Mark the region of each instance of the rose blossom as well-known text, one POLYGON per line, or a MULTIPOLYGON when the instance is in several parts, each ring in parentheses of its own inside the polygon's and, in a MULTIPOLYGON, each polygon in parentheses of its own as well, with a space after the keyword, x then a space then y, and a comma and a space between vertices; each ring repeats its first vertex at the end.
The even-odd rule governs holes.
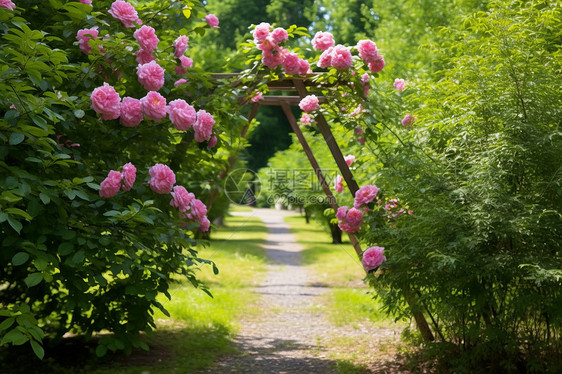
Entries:
POLYGON ((332 55, 333 47, 330 47, 322 53, 317 64, 319 68, 325 68, 331 66, 332 62, 332 55))
POLYGON ((147 118, 153 120, 158 121, 161 119, 166 117, 166 99, 161 95, 157 92, 151 90, 146 96, 140 99, 143 107, 143 111, 147 118))
POLYGON ((335 180, 334 189, 336 191, 339 193, 342 193, 343 191, 343 179, 341 175, 337 175, 335 180))
POLYGON ((157 48, 159 41, 158 37, 156 36, 154 28, 145 25, 135 31, 133 35, 140 45, 142 49, 148 51, 152 51, 157 48))
POLYGON ((365 143, 366 139, 363 137, 358 137, 357 140, 359 144, 363 145, 365 143))
POLYGON ((281 43, 285 40, 288 40, 288 34, 286 30, 282 28, 278 27, 279 28, 275 28, 271 34, 272 39, 276 44, 280 44, 281 43))
POLYGON ((414 116, 410 114, 404 117, 401 122, 402 124, 402 126, 407 127, 412 125, 415 121, 416 120, 414 116))
POLYGON ((209 26, 213 27, 215 30, 219 24, 219 21, 217 17, 213 14, 207 14, 209 15, 205 16, 205 20, 209 26))
POLYGON ((310 112, 319 109, 319 102, 318 98, 314 95, 308 95, 300 101, 299 106, 302 110, 306 112, 310 112))
POLYGON ((378 56, 378 51, 376 45, 373 41, 369 40, 360 40, 357 45, 357 49, 360 57, 367 62, 369 62, 377 58, 378 56))
POLYGON ((405 86, 405 82, 404 79, 402 79, 396 78, 394 82, 393 86, 399 91, 403 90, 405 86))
POLYGON ((176 86, 187 83, 187 80, 182 78, 174 82, 174 86, 178 87, 176 86))
POLYGON ((16 6, 12 1, 8 0, 0 0, 0 7, 2 7, 7 9, 11 11, 13 11, 16 6))
POLYGON ((102 116, 99 118, 102 120, 111 120, 116 119, 120 116, 120 112, 121 100, 119 95, 112 86, 104 82, 104 85, 94 89, 90 97, 92 102, 92 106, 95 111, 102 116))
POLYGON ((310 65, 308 61, 304 59, 299 59, 299 70, 298 75, 304 75, 311 74, 312 72, 310 69, 310 65))
POLYGON ((88 55, 91 49, 91 48, 88 43, 89 43, 90 39, 98 39, 98 35, 99 33, 97 29, 97 27, 94 27, 90 29, 82 29, 77 32, 77 34, 76 39, 77 39, 79 43, 79 47, 82 51, 84 54, 88 55))
POLYGON ((121 105, 120 122, 123 126, 128 127, 134 127, 138 126, 143 119, 143 113, 142 104, 140 100, 134 98, 128 97, 124 97, 121 105))
POLYGON ((351 155, 348 155, 344 157, 344 161, 345 160, 347 165, 350 166, 352 165, 355 160, 355 156, 351 155))
POLYGON ((324 32, 319 31, 315 35, 312 40, 313 48, 317 50, 320 50, 325 51, 331 47, 333 47, 335 44, 332 34, 328 32, 324 32))
POLYGON ((138 65, 137 70, 138 80, 143 86, 146 90, 151 91, 158 91, 164 84, 164 70, 156 61, 152 61, 146 64, 138 65))
POLYGON ((171 194, 173 198, 170 202, 170 205, 176 208, 181 212, 186 212, 189 207, 192 201, 195 197, 194 193, 190 193, 182 186, 174 186, 171 194))
POLYGON ((137 51, 136 54, 136 61, 140 64, 147 64, 151 62, 156 60, 157 59, 153 56, 152 52, 154 51, 141 49, 142 50, 137 51))
POLYGON ((331 56, 331 66, 339 70, 343 70, 347 69, 352 66, 352 57, 349 49, 342 45, 338 45, 332 49, 331 56))
POLYGON ((362 263, 366 271, 370 271, 375 269, 379 267, 387 258, 383 255, 384 247, 373 246, 375 247, 368 248, 363 254, 362 259, 362 263))
POLYGON ((378 193, 379 189, 376 185, 365 185, 358 190, 355 195, 354 207, 357 208, 361 207, 363 204, 367 204, 373 201, 378 193))
POLYGON ((359 104, 357 108, 351 113, 350 112, 350 117, 354 117, 361 113, 363 109, 362 104, 359 104))
POLYGON ((161 194, 167 194, 171 192, 172 188, 176 181, 175 174, 168 166, 163 164, 157 163, 149 170, 149 174, 151 178, 148 182, 151 189, 155 192, 161 194))
POLYGON ((197 120, 193 125, 194 133, 194 137, 197 142, 202 142, 206 140, 209 140, 212 134, 212 130, 215 123, 213 116, 204 110, 199 110, 197 113, 197 120))
POLYGON ((178 59, 180 59, 181 65, 184 68, 191 68, 193 65, 193 60, 190 58, 186 56, 182 56, 178 59))
POLYGON ((275 69, 279 65, 283 64, 287 51, 279 46, 269 43, 267 47, 262 44, 263 48, 262 63, 266 66, 271 69, 275 69))
POLYGON ((382 56, 379 56, 379 58, 375 59, 372 61, 368 63, 369 70, 375 73, 377 73, 381 71, 385 66, 385 62, 382 56))
POLYGON ((208 143, 208 147, 210 148, 214 148, 217 144, 218 140, 216 136, 212 136, 208 143))
POLYGON ((121 185, 122 174, 116 171, 111 170, 108 175, 106 179, 100 184, 101 190, 100 188, 99 193, 100 197, 106 198, 110 198, 115 196, 119 192, 121 185))
POLYGON ((129 162, 129 163, 125 164, 122 169, 123 187, 123 191, 127 191, 131 190, 136 179, 136 173, 137 169, 136 168, 133 164, 129 162))
POLYGON ((360 228, 363 216, 363 212, 361 210, 354 208, 348 209, 345 205, 337 209, 336 218, 339 220, 338 225, 342 231, 349 232, 356 232, 360 230, 360 228))
POLYGON ((260 101, 260 99, 261 101, 263 96, 262 92, 258 92, 255 96, 251 98, 251 101, 254 103, 256 103, 260 101))
POLYGON ((204 232, 208 231, 210 227, 210 223, 209 219, 205 216, 199 221, 200 223, 199 230, 203 232, 204 232))
POLYGON ((312 118, 308 113, 302 113, 302 115, 300 119, 300 122, 304 124, 309 125, 311 124, 312 118))
POLYGON ((170 102, 167 109, 171 121, 177 129, 183 131, 187 130, 195 123, 196 119, 196 112, 194 108, 182 99, 177 99, 170 102))
POLYGON ((207 214, 207 208, 204 203, 203 203, 198 199, 193 199, 190 204, 190 210, 188 214, 187 213, 188 218, 189 218, 195 221, 201 222, 201 221, 207 214))
POLYGON ((125 27, 131 28, 135 27, 134 23, 141 25, 142 23, 138 16, 137 12, 133 6, 125 1, 121 0, 116 0, 111 6, 110 10, 108 12, 115 18, 121 21, 125 27))
POLYGON ((80 3, 88 5, 91 5, 92 1, 93 0, 79 0, 80 2, 80 3))
POLYGON ((179 58, 184 55, 188 48, 189 37, 182 35, 181 35, 174 41, 173 46, 175 50, 174 55, 175 58, 179 58))
POLYGON ((268 23, 263 22, 256 26, 252 32, 254 39, 254 40, 256 44, 264 42, 269 35, 270 33, 271 25, 268 23))
POLYGON ((359 126, 355 128, 355 134, 358 135, 362 135, 364 132, 364 130, 359 126))
POLYGON ((290 52, 285 57, 283 65, 284 67, 285 73, 291 75, 299 75, 300 71, 301 71, 300 64, 300 59, 296 53, 290 52))

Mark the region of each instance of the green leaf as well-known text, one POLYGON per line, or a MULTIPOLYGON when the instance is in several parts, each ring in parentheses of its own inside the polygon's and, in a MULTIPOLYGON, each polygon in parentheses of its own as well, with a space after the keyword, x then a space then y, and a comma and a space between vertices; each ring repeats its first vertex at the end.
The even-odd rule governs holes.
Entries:
POLYGON ((25 252, 20 252, 16 254, 15 254, 12 259, 12 264, 15 266, 19 266, 25 263, 29 258, 29 254, 25 252))
POLYGON ((13 329, 6 334, 0 342, 0 346, 1 346, 7 343, 11 343, 14 345, 21 345, 28 341, 28 338, 21 331, 14 329, 13 329))
POLYGON ((0 332, 3 331, 7 329, 14 323, 15 319, 16 318, 11 317, 9 318, 8 318, 1 323, 0 324, 0 332))
POLYGON ((96 349, 96 356, 101 357, 105 356, 107 352, 107 347, 104 345, 98 345, 96 349))
POLYGON ((43 279, 43 277, 41 273, 32 273, 27 277, 25 278, 25 282, 28 287, 30 288, 40 283, 43 279))
POLYGON ((26 219, 31 220, 32 218, 28 213, 20 209, 16 208, 7 208, 9 209, 5 209, 5 212, 9 214, 16 215, 18 215, 26 219))
POLYGON ((42 360, 44 356, 45 353, 43 348, 39 343, 34 340, 31 340, 30 342, 33 350, 37 357, 42 360))
POLYGON ((51 200, 49 196, 48 195, 44 193, 40 193, 40 195, 39 196, 44 205, 45 205, 49 204, 51 200))
POLYGON ((23 225, 18 221, 14 219, 10 216, 8 216, 7 220, 11 227, 19 234, 20 234, 21 230, 23 227, 23 225))
POLYGON ((26 137, 22 134, 17 132, 15 132, 11 134, 9 138, 9 144, 12 145, 16 145, 21 143, 25 138, 26 137))
POLYGON ((65 256, 69 254, 73 251, 74 247, 72 243, 70 242, 63 242, 65 243, 61 243, 58 248, 58 252, 60 256, 65 256))
POLYGON ((83 110, 79 109, 77 110, 75 110, 74 113, 75 117, 80 119, 84 117, 85 113, 83 110))

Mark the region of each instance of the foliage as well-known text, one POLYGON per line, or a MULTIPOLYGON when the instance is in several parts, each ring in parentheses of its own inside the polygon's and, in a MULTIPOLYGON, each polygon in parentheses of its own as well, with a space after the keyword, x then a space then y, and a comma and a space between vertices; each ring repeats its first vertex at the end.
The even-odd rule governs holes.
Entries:
MULTIPOLYGON (((189 83, 176 87, 172 43, 179 34, 192 36, 205 33, 208 26, 198 19, 206 14, 200 5, 190 2, 192 18, 179 30, 158 30, 160 46, 155 53, 157 60, 166 70, 166 83, 161 91, 169 100, 184 96, 197 108, 203 108, 215 116, 219 147, 213 150, 193 140, 193 134, 172 128, 168 119, 158 123, 146 120, 137 128, 124 128, 117 120, 100 121, 91 109, 90 92, 107 81, 123 96, 142 97, 147 93, 138 82, 133 66, 137 65, 133 52, 139 49, 132 32, 107 13, 112 1, 95 1, 92 7, 77 2, 53 0, 48 2, 29 0, 19 2, 15 12, 0 8, 0 107, 2 111, 0 122, 0 166, 2 170, 0 204, 0 250, 1 343, 22 344, 28 340, 39 357, 43 354, 39 343, 45 334, 56 343, 67 331, 88 336, 104 329, 115 333, 102 338, 96 352, 100 356, 110 350, 130 350, 134 347, 148 348, 138 335, 154 328, 154 308, 167 313, 156 297, 160 294, 167 295, 174 275, 185 277, 195 286, 201 286, 194 272, 199 265, 213 263, 198 256, 195 225, 189 223, 182 229, 179 214, 170 207, 170 196, 156 195, 145 183, 148 168, 158 162, 167 164, 175 171, 177 180, 204 201, 219 181, 218 173, 226 167, 228 158, 245 146, 238 138, 245 119, 237 115, 236 95, 230 90, 228 81, 223 86, 195 68, 186 73, 189 83), (102 199, 98 194, 99 184, 111 169, 117 170, 129 161, 138 167, 137 181, 131 191, 120 193, 112 199, 102 199), (87 56, 79 50, 75 38, 78 29, 98 26, 100 39, 90 41, 91 51, 87 56)), ((176 19, 185 4, 171 1, 138 3, 137 9, 145 24, 156 25, 159 19, 176 19)), ((212 215, 223 215, 226 204, 212 215)))

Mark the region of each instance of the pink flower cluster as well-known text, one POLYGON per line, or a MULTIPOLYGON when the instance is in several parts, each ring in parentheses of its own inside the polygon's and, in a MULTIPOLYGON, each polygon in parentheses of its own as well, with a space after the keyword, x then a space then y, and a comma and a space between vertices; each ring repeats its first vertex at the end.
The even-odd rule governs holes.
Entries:
POLYGON ((335 179, 334 190, 339 193, 341 194, 343 191, 343 179, 341 175, 337 175, 335 179))
POLYGON ((383 254, 385 248, 375 246, 370 248, 369 248, 363 253, 362 258, 362 264, 365 270, 369 271, 377 269, 385 260, 386 262, 386 258, 383 254))
POLYGON ((189 39, 187 36, 181 35, 174 41, 173 47, 174 45, 174 57, 179 60, 179 64, 175 66, 175 70, 177 75, 182 75, 186 73, 186 68, 191 68, 193 64, 193 60, 184 55, 187 52, 189 39))
POLYGON ((332 34, 328 32, 324 32, 320 31, 315 34, 315 35, 312 40, 313 48, 317 50, 325 51, 335 45, 334 39, 332 34))
POLYGON ((364 130, 359 126, 355 128, 355 133, 358 137, 357 136, 357 140, 360 144, 364 144, 365 142, 365 138, 364 136, 360 136, 364 134, 364 130))
POLYGON ((412 126, 416 119, 413 115, 409 114, 402 119, 401 123, 403 127, 407 127, 412 126))
POLYGON ((310 126, 315 122, 310 114, 306 113, 302 113, 300 120, 301 123, 306 125, 310 126))
POLYGON ((370 82, 370 77, 368 73, 364 73, 361 77, 361 84, 363 85, 364 91, 364 97, 367 97, 368 93, 370 89, 369 80, 370 82))
POLYGON ((346 47, 342 45, 337 45, 337 46, 326 49, 321 55, 318 62, 318 67, 322 68, 333 67, 339 70, 345 70, 351 67, 353 62, 352 57, 350 50, 346 47))
POLYGON ((295 53, 291 52, 285 53, 285 58, 283 64, 284 69, 286 74, 293 75, 306 75, 310 68, 309 62, 301 58, 295 53))
POLYGON ((251 101, 254 103, 256 103, 262 100, 263 96, 262 92, 258 92, 255 96, 251 98, 251 101))
POLYGON ((164 70, 156 61, 152 61, 146 64, 139 64, 137 68, 137 73, 138 79, 145 89, 149 91, 158 91, 164 84, 164 70))
POLYGON ((362 104, 359 104, 356 109, 355 109, 350 113, 350 117, 354 117, 360 114, 363 110, 362 104))
POLYGON ((90 39, 98 39, 98 35, 99 33, 96 26, 92 28, 88 29, 82 29, 77 32, 77 34, 76 39, 77 39, 79 43, 79 47, 82 51, 84 54, 88 55, 91 49, 91 48, 88 43, 89 43, 90 39))
POLYGON ((197 114, 194 108, 182 99, 178 99, 170 102, 167 108, 168 113, 171 121, 178 130, 186 131, 195 123, 197 118, 197 114))
POLYGON ((125 1, 121 0, 116 0, 111 6, 110 10, 108 12, 115 18, 121 21, 125 27, 131 28, 135 27, 134 23, 141 25, 142 23, 138 16, 137 12, 133 6, 125 1))
POLYGON ((369 40, 360 40, 357 45, 357 49, 361 58, 367 63, 369 70, 375 73, 379 72, 385 67, 385 62, 382 56, 378 52, 376 45, 373 41, 369 40))
POLYGON ((0 7, 2 7, 7 9, 11 11, 13 11, 16 6, 12 1, 8 0, 0 0, 0 7))
POLYGON ((91 5, 92 1, 93 0, 79 0, 80 2, 80 3, 88 5, 91 5))
POLYGON ((396 78, 393 84, 393 85, 398 91, 402 91, 404 89, 405 85, 405 81, 404 79, 396 78))
POLYGON ((207 217, 207 207, 200 200, 196 199, 194 194, 189 192, 182 186, 175 186, 172 193, 171 191, 172 199, 169 204, 180 211, 182 218, 186 217, 199 223, 199 229, 202 231, 208 231, 210 226, 210 222, 207 217))
POLYGON ((143 111, 147 118, 154 121, 158 122, 162 119, 166 117, 167 110, 166 109, 166 99, 159 93, 154 91, 150 91, 146 96, 140 99, 142 106, 143 111))
POLYGON ((197 113, 197 120, 193 125, 194 133, 194 137, 197 142, 202 142, 210 139, 212 134, 212 130, 215 123, 213 116, 204 110, 199 110, 197 113))
POLYGON ((343 206, 337 209, 336 218, 339 220, 338 225, 342 231, 347 232, 353 233, 359 231, 362 222, 363 216, 363 212, 357 208, 353 208, 349 209, 347 206, 343 206))
POLYGON ((205 16, 205 20, 209 26, 215 29, 217 29, 219 22, 218 18, 213 14, 207 14, 209 15, 205 16))
POLYGON ((356 208, 360 208, 362 205, 371 203, 375 198, 379 190, 379 188, 375 185, 365 185, 358 190, 355 195, 354 206, 356 208))
POLYGON ((274 31, 269 23, 263 22, 256 26, 253 32, 254 41, 258 48, 263 51, 262 63, 270 69, 274 69, 281 65, 283 65, 286 74, 293 75, 306 75, 310 70, 310 66, 308 62, 300 57, 296 54, 285 49, 279 45, 289 38, 286 30, 282 28, 275 28, 274 31))
POLYGON ((128 97, 124 97, 121 105, 120 122, 123 126, 128 127, 134 127, 138 126, 143 119, 143 115, 142 104, 140 100, 134 98, 128 97))
POLYGON ((180 64, 175 66, 175 68, 176 74, 181 75, 186 74, 186 68, 191 68, 193 65, 193 60, 190 58, 186 56, 181 56, 179 59, 180 64))
POLYGON ((319 109, 319 102, 318 98, 314 95, 309 95, 305 97, 300 101, 299 106, 303 111, 307 112, 311 112, 316 110, 319 109))
POLYGON ((138 42, 141 48, 140 50, 136 52, 136 59, 138 63, 142 65, 147 64, 155 60, 153 52, 157 47, 159 40, 155 32, 154 28, 146 25, 135 31, 133 35, 138 42))
POLYGON ((110 171, 106 179, 100 183, 100 188, 99 193, 100 197, 107 198, 112 198, 118 193, 121 188, 121 183, 123 180, 123 191, 129 191, 132 187, 136 178, 136 168, 132 163, 128 163, 124 165, 121 173, 113 170, 110 171))

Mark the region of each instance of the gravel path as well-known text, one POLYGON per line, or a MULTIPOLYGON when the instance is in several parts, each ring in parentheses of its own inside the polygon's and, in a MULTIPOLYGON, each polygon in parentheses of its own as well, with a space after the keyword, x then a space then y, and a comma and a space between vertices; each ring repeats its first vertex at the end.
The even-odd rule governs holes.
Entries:
MULTIPOLYGON (((329 358, 331 350, 322 343, 334 337, 360 337, 367 341, 366 346, 374 344, 381 340, 393 340, 397 335, 395 330, 374 327, 370 324, 357 324, 353 327, 335 327, 325 318, 321 307, 324 300, 323 294, 331 290, 326 287, 320 286, 301 264, 301 252, 303 248, 297 243, 287 224, 282 220, 285 215, 295 215, 291 212, 262 209, 255 209, 251 212, 238 212, 237 215, 256 216, 262 220, 270 232, 264 247, 270 261, 265 278, 261 284, 253 290, 261 296, 258 306, 260 314, 254 314, 241 321, 241 328, 235 340, 236 347, 242 354, 222 358, 209 373, 335 373, 336 362, 329 358)), ((393 370, 375 371, 367 370, 365 372, 397 372, 393 370)))

